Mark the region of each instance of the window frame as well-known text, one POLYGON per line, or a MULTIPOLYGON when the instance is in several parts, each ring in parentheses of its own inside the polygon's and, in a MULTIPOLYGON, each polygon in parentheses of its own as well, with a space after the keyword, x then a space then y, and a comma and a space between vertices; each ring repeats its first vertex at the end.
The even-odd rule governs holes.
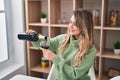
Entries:
MULTIPOLYGON (((0 16, 3 18, 1 22, 0 20, 1 23, 2 21, 1 25, 3 24, 4 27, 0 29, 2 30, 0 30, 2 35, 3 36, 1 40, 4 40, 2 41, 1 42, 1 46, 0 44, 1 48, 3 48, 2 51, 2 53, 5 53, 2 55, 0 55, 1 56, 5 58, 1 58, 0 64, 1 63, 7 60, 8 60, 8 45, 7 40, 8 42, 7 35, 8 37, 7 32, 7 27, 6 23, 7 25, 6 20, 6 15, 5 8, 5 4, 4 0, 1 0, 0 6, 1 4, 0 11, 0 16), (5 47, 3 47, 3 46, 4 46, 5 47)), ((3 26, 1 26, 1 27, 2 27, 3 26)))

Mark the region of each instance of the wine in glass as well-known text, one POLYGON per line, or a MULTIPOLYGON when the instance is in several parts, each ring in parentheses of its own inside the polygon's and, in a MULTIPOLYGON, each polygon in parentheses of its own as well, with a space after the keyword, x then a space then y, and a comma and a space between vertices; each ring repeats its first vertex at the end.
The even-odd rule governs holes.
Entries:
POLYGON ((48 49, 50 45, 50 42, 47 38, 46 40, 42 40, 40 43, 40 47, 43 48, 48 49))

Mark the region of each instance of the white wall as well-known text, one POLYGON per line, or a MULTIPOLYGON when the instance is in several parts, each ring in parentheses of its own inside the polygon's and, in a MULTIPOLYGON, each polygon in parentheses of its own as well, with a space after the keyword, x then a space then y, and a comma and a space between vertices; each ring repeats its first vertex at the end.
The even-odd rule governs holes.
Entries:
POLYGON ((8 39, 9 49, 9 58, 11 60, 6 62, 8 63, 3 63, 2 62, 3 66, 0 66, 0 80, 8 80, 12 77, 17 74, 25 74, 27 73, 26 68, 26 54, 25 43, 22 41, 18 40, 17 35, 18 33, 26 31, 25 30, 25 22, 24 18, 25 20, 24 15, 24 0, 6 0, 9 1, 11 4, 10 8, 11 6, 10 12, 12 13, 8 14, 9 16, 8 18, 11 20, 8 23, 10 24, 6 26, 8 26, 8 32, 10 32, 10 34, 8 34, 9 40, 8 39))

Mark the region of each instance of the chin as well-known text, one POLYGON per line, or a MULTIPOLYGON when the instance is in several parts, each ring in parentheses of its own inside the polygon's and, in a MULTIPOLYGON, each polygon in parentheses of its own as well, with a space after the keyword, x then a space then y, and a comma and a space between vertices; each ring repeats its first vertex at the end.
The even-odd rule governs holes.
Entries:
POLYGON ((70 32, 71 35, 74 33, 70 32))
POLYGON ((72 35, 76 35, 74 33, 70 33, 72 35))
POLYGON ((76 35, 77 34, 74 30, 73 33, 71 30, 70 34, 72 35, 76 35))

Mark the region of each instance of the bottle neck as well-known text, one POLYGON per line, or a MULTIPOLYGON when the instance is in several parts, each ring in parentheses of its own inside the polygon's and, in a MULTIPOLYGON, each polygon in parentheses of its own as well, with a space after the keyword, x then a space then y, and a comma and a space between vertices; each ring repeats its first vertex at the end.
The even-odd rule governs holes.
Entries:
POLYGON ((38 40, 47 40, 47 36, 42 36, 44 35, 39 34, 38 38, 40 39, 38 40))

